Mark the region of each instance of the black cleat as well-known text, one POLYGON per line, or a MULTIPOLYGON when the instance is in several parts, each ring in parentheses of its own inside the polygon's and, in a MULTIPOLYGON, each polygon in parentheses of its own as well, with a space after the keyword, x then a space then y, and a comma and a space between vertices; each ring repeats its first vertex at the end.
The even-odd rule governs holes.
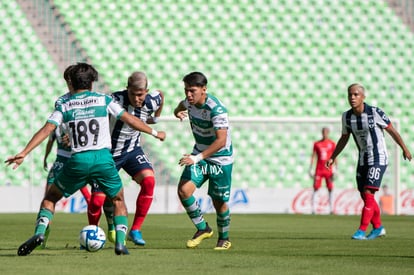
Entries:
POLYGON ((17 252, 18 256, 25 256, 29 254, 37 247, 41 245, 44 241, 44 234, 39 234, 35 235, 29 239, 19 247, 17 252))
POLYGON ((129 255, 129 254, 128 250, 124 244, 120 243, 116 243, 115 248, 115 254, 118 255, 129 255))

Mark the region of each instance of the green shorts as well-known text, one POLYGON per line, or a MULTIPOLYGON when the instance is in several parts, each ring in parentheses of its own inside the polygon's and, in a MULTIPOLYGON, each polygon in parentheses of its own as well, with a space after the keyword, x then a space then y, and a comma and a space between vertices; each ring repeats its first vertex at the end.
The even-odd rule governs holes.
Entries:
POLYGON ((203 185, 203 183, 209 180, 208 193, 212 199, 217 201, 228 202, 230 198, 231 185, 232 173, 233 164, 225 165, 214 164, 214 163, 203 160, 196 164, 185 167, 183 172, 181 176, 181 181, 190 180, 199 188, 203 185))
POLYGON ((108 197, 113 198, 122 188, 122 183, 109 149, 103 149, 99 150, 87 151, 73 154, 63 167, 62 171, 57 176, 54 183, 62 192, 66 198, 90 182, 96 183, 99 187, 108 197))
POLYGON ((58 155, 56 158, 55 162, 54 162, 52 167, 49 171, 47 178, 47 185, 50 185, 54 183, 55 179, 57 176, 62 170, 64 165, 65 165, 69 158, 61 156, 58 155))

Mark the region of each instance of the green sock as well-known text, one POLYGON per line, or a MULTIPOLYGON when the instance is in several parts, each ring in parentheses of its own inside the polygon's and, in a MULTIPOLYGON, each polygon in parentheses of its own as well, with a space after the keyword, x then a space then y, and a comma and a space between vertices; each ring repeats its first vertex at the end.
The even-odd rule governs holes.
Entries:
POLYGON ((217 213, 217 226, 219 237, 219 239, 227 239, 229 238, 230 220, 230 213, 229 208, 228 210, 222 213, 217 213))
POLYGON ((189 198, 181 200, 182 205, 183 205, 186 210, 187 214, 190 218, 195 226, 196 226, 198 230, 202 230, 206 229, 206 223, 202 214, 201 215, 201 210, 194 196, 189 197, 189 198))
POLYGON ((126 235, 128 228, 128 217, 126 216, 114 216, 114 222, 116 230, 116 243, 120 243, 124 244, 125 242, 126 235))
POLYGON ((53 213, 49 210, 45 208, 41 208, 38 214, 36 224, 35 231, 35 235, 40 234, 45 234, 47 228, 53 217, 53 213))

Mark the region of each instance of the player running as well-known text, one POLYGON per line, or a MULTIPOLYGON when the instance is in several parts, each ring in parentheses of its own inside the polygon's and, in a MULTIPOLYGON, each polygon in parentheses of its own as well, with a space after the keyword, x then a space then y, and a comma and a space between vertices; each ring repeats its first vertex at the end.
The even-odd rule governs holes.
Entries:
POLYGON ((359 156, 356 174, 356 178, 358 189, 364 202, 359 229, 354 234, 351 238, 357 240, 374 239, 381 236, 385 236, 386 232, 383 224, 382 226, 380 209, 374 197, 375 192, 379 190, 382 178, 388 164, 388 157, 383 130, 384 128, 399 146, 402 150, 403 158, 411 161, 412 157, 410 152, 406 146, 400 135, 394 127, 386 114, 379 108, 364 103, 365 97, 365 88, 356 82, 348 87, 348 99, 351 109, 343 113, 342 118, 342 134, 332 155, 325 165, 330 169, 336 158, 346 146, 351 134, 355 141, 359 151, 359 156), (370 223, 374 226, 372 230, 366 237, 366 230, 370 223))
POLYGON ((64 166, 61 173, 59 173, 42 200, 35 228, 35 234, 18 248, 18 256, 24 256, 30 254, 34 249, 43 243, 46 229, 53 217, 56 203, 64 196, 69 196, 91 181, 96 182, 106 195, 110 197, 114 206, 114 220, 116 231, 115 255, 124 255, 129 253, 124 243, 128 226, 127 210, 125 204, 122 183, 110 152, 111 145, 108 115, 112 115, 127 123, 135 129, 152 135, 160 140, 164 140, 165 132, 158 132, 152 129, 140 120, 126 112, 107 95, 91 91, 93 82, 98 79, 98 73, 91 65, 84 63, 79 63, 70 70, 70 80, 74 90, 68 98, 62 97, 56 102, 54 111, 45 124, 32 138, 23 150, 13 157, 9 157, 6 161, 9 165, 14 163, 13 169, 17 168, 28 154, 50 135, 59 125, 64 124, 68 128, 71 147, 71 157, 64 166))
POLYGON ((197 229, 192 239, 187 241, 187 248, 197 247, 203 239, 213 236, 213 231, 205 221, 198 204, 193 194, 196 189, 200 187, 209 179, 208 194, 212 199, 217 215, 218 240, 215 250, 228 250, 231 246, 229 239, 230 211, 227 203, 230 197, 232 166, 233 168, 233 153, 227 109, 217 98, 207 93, 207 79, 201 72, 192 72, 183 78, 186 99, 180 102, 174 111, 176 117, 182 120, 188 115, 195 140, 195 144, 191 154, 186 154, 179 160, 179 164, 185 167, 178 186, 178 196, 188 215, 197 229))
MULTIPOLYGON (((150 161, 142 149, 140 141, 141 133, 130 127, 125 123, 111 116, 111 128, 112 148, 111 152, 118 170, 123 169, 128 173, 141 188, 136 201, 136 209, 134 219, 128 237, 134 244, 143 246, 146 243, 142 236, 141 227, 146 217, 152 203, 155 184, 155 177, 153 168, 150 161)), ((149 94, 147 76, 142 72, 135 72, 128 78, 127 89, 112 94, 115 102, 122 106, 125 111, 135 116, 148 124, 155 124, 159 119, 163 106, 164 98, 161 91, 155 91, 149 94)), ((102 207, 104 205, 104 210, 108 223, 108 236, 110 241, 114 232, 111 220, 111 211, 110 202, 105 202, 105 194, 98 189, 94 188, 93 189, 91 202, 88 207, 88 218, 90 224, 98 225, 102 207)))
POLYGON ((329 203, 330 213, 333 214, 332 197, 332 192, 334 184, 333 180, 334 172, 334 166, 332 169, 328 169, 325 167, 325 163, 332 154, 335 148, 335 143, 329 137, 329 128, 323 126, 322 131, 322 139, 318 141, 314 142, 310 165, 309 170, 309 175, 314 179, 313 186, 314 191, 311 200, 311 204, 312 214, 315 214, 315 199, 316 195, 322 184, 322 180, 325 180, 326 185, 328 190, 329 198, 329 203), (315 170, 312 169, 314 162, 316 162, 315 170))

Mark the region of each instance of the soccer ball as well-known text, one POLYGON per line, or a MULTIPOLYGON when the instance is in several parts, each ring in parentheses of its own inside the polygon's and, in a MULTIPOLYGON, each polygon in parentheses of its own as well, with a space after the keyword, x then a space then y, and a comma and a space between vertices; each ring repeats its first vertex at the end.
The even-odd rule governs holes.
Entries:
POLYGON ((105 233, 101 227, 94 225, 88 225, 83 228, 80 232, 79 241, 80 245, 88 251, 91 252, 95 252, 103 248, 106 242, 106 237, 105 233))

